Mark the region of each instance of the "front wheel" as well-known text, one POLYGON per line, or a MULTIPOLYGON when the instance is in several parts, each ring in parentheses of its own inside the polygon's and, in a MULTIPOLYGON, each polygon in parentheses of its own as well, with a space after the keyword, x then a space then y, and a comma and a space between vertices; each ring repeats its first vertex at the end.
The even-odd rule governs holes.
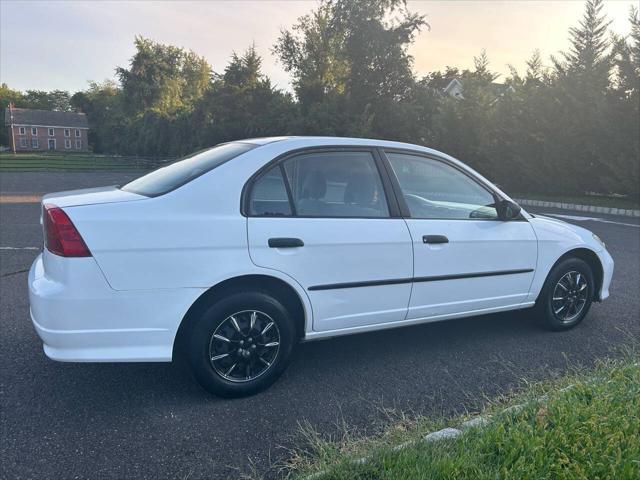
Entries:
POLYGON ((587 314, 592 303, 595 285, 593 273, 589 265, 584 261, 578 258, 568 258, 554 266, 549 274, 538 299, 536 307, 538 314, 546 328, 556 331, 567 330, 579 324, 587 314))
POLYGON ((202 387, 213 394, 224 397, 237 397, 251 395, 265 389, 277 380, 286 367, 296 341, 295 330, 291 316, 279 300, 266 293, 260 292, 238 292, 230 295, 211 306, 196 322, 191 330, 188 341, 188 357, 192 372, 202 387))

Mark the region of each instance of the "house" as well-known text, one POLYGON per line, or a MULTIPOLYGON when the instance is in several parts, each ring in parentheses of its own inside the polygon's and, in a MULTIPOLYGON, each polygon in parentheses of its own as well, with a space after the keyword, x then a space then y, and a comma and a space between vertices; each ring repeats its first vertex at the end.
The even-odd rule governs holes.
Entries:
POLYGON ((85 113, 66 112, 16 108, 10 104, 5 110, 4 124, 7 129, 9 144, 10 148, 16 152, 50 151, 61 152, 88 152, 88 137, 89 125, 85 113))
POLYGON ((456 98, 464 99, 462 92, 462 83, 458 79, 454 78, 448 84, 443 90, 444 94, 456 98))
MULTIPOLYGON (((463 86, 460 80, 453 78, 443 90, 444 94, 457 99, 464 99, 463 92, 463 86)), ((507 93, 512 93, 516 91, 511 85, 494 82, 490 84, 490 89, 495 98, 496 101, 507 93)))

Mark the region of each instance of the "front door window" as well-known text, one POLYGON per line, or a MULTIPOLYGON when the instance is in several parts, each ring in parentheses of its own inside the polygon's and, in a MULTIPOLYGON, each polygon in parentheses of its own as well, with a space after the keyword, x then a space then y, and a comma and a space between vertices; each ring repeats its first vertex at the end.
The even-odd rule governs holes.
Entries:
POLYGON ((387 152, 390 163, 397 177, 412 218, 461 220, 466 219, 485 219, 498 220, 498 215, 494 204, 495 200, 490 192, 464 173, 456 168, 440 161, 420 156, 401 153, 387 152))
POLYGON ((49 139, 48 142, 48 150, 55 150, 55 139, 49 139))

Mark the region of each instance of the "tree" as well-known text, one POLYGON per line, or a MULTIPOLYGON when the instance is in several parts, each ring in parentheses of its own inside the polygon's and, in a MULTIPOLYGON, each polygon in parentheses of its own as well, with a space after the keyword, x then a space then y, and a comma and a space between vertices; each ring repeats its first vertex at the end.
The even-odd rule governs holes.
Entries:
POLYGON ((127 153, 125 132, 129 123, 124 111, 121 91, 115 83, 107 80, 102 83, 90 82, 88 90, 75 93, 71 98, 71 103, 74 108, 87 114, 90 124, 89 141, 93 149, 98 152, 127 153))
POLYGON ((0 85, 0 108, 5 108, 11 103, 17 106, 22 103, 23 96, 22 92, 10 88, 5 82, 0 85))
POLYGON ((271 82, 261 71, 262 61, 253 44, 240 56, 234 52, 229 63, 222 74, 215 74, 212 87, 199 105, 191 122, 196 122, 204 126, 203 135, 199 140, 201 144, 208 145, 240 138, 285 134, 295 116, 295 108, 291 97, 272 87, 271 82))
POLYGON ((265 83, 265 78, 261 71, 262 60, 256 51, 254 44, 240 57, 234 51, 229 65, 225 69, 223 76, 223 80, 226 85, 235 86, 242 88, 256 88, 261 83, 265 83))
POLYGON ((629 20, 631 27, 629 38, 614 36, 614 46, 615 82, 607 97, 609 110, 607 121, 613 127, 609 129, 609 134, 615 142, 615 148, 608 163, 612 165, 612 175, 608 178, 606 188, 612 190, 617 189, 636 197, 640 197, 640 41, 640 21, 637 8, 631 7, 629 15, 629 20))
POLYGON ((612 137, 607 134, 612 128, 607 119, 611 111, 608 97, 612 67, 612 56, 608 30, 610 23, 602 13, 603 0, 587 0, 583 17, 577 26, 570 29, 570 49, 562 54, 562 60, 552 58, 554 65, 554 77, 549 93, 555 106, 549 113, 549 123, 555 127, 552 137, 557 144, 553 151, 555 171, 551 172, 559 187, 567 192, 583 193, 590 188, 600 189, 605 188, 601 180, 612 173, 608 158, 613 148, 612 137))
POLYGON ((449 84, 453 79, 458 79, 461 75, 461 71, 456 67, 446 66, 444 72, 438 71, 431 72, 425 76, 422 80, 424 82, 432 88, 442 92, 449 84))
POLYGON ((282 30, 281 35, 273 48, 273 53, 277 56, 287 72, 291 73, 293 77, 293 85, 300 104, 307 107, 315 103, 322 102, 328 95, 344 93, 348 66, 346 59, 340 57, 339 44, 340 40, 331 27, 332 4, 327 1, 320 3, 316 10, 310 14, 300 17, 291 30, 282 30))
POLYGON ((594 89, 599 92, 603 92, 608 87, 612 57, 610 51, 611 44, 608 35, 608 29, 611 22, 607 20, 602 12, 603 6, 603 0, 587 0, 584 15, 578 26, 569 30, 571 45, 569 51, 562 54, 564 61, 554 60, 557 73, 560 77, 568 76, 575 82, 580 82, 581 88, 594 89))
POLYGON ((466 77, 471 77, 475 79, 490 83, 497 79, 498 75, 489 69, 489 60, 487 55, 486 50, 483 49, 478 57, 474 57, 474 71, 467 73, 466 77))
POLYGON ((172 115, 182 108, 190 109, 204 94, 209 85, 211 69, 205 59, 195 54, 173 46, 161 44, 142 37, 136 37, 135 41, 136 51, 130 62, 129 68, 118 67, 115 72, 120 81, 127 110, 133 114, 141 114, 149 110, 153 110, 159 113, 172 115))
POLYGON ((332 3, 331 27, 341 41, 338 45, 340 56, 345 59, 349 67, 346 88, 358 106, 371 102, 375 97, 392 98, 402 98, 414 84, 414 78, 411 69, 413 59, 406 51, 422 27, 428 26, 423 15, 409 13, 403 0, 368 0, 357 2, 346 0, 336 0, 332 3))
POLYGON ((542 81, 545 74, 541 56, 540 50, 536 49, 526 63, 527 67, 526 76, 526 81, 537 83, 542 81))
POLYGON ((618 89, 622 95, 629 96, 638 95, 640 92, 640 19, 637 8, 632 5, 629 15, 629 21, 631 25, 631 30, 629 39, 615 35, 614 38, 614 63, 617 68, 617 76, 616 80, 618 89))
POLYGON ((38 90, 27 90, 25 93, 9 88, 5 82, 0 87, 0 108, 5 108, 10 101, 18 108, 25 108, 60 111, 72 111, 69 92, 60 90, 54 90, 49 92, 38 90))
POLYGON ((283 30, 273 50, 287 70, 292 73, 294 86, 304 118, 304 129, 318 129, 324 134, 382 136, 390 126, 386 114, 399 103, 408 101, 415 82, 411 69, 412 59, 407 50, 415 35, 426 23, 422 16, 408 12, 402 0, 367 0, 359 2, 344 0, 323 0, 312 14, 300 18, 291 30, 283 30))
POLYGON ((2 115, 3 128, 0 128, 0 145, 8 145, 9 141, 8 132, 6 128, 4 128, 4 109, 7 108, 10 103, 17 105, 21 102, 23 95, 20 91, 9 88, 5 82, 0 85, 0 111, 2 115))

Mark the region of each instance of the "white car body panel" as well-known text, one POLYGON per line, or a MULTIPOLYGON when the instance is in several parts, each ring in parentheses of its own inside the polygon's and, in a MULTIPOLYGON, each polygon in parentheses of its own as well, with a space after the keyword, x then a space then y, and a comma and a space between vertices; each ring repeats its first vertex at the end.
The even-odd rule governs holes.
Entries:
POLYGON ((584 249, 589 250, 597 255, 603 268, 603 281, 598 297, 602 301, 609 296, 609 286, 613 272, 614 262, 607 250, 595 239, 592 233, 587 229, 558 220, 542 216, 536 216, 529 220, 537 236, 539 248, 539 254, 535 274, 529 295, 529 301, 535 301, 544 283, 547 274, 560 257, 570 251, 577 249, 584 249))
POLYGON ((114 186, 108 186, 68 191, 44 195, 42 201, 43 204, 52 203, 59 207, 64 208, 79 205, 86 205, 134 201, 147 199, 147 197, 133 193, 124 191, 114 186))
POLYGON ((512 306, 516 307, 527 300, 537 261, 537 241, 531 225, 525 221, 506 222, 491 220, 446 220, 406 219, 413 238, 415 277, 427 280, 414 282, 409 309, 408 318, 421 318, 512 306), (434 277, 442 277, 480 273, 501 271, 505 274, 433 281, 428 280, 434 277), (424 244, 422 235, 445 235, 450 242, 442 244, 424 244), (506 274, 515 271, 523 271, 516 274, 506 274))
POLYGON ((255 269, 249 258, 246 239, 246 220, 240 216, 216 215, 196 208, 189 212, 172 210, 164 198, 159 197, 139 202, 118 204, 71 207, 66 211, 82 235, 112 288, 122 290, 185 288, 208 288, 227 277, 228 273, 255 269), (167 217, 176 216, 168 223, 167 217))
POLYGON ((94 258, 65 258, 54 255, 46 251, 35 259, 29 274, 29 291, 32 321, 36 330, 43 341, 45 353, 51 358, 61 361, 97 362, 102 361, 170 361, 172 357, 173 341, 179 323, 175 318, 181 318, 205 289, 142 290, 118 292, 110 288, 94 258))
POLYGON ((337 283, 336 278, 344 283, 411 278, 413 270, 411 242, 406 225, 402 219, 297 218, 248 218, 248 234, 251 258, 257 265, 286 272, 306 289, 314 310, 313 331, 322 331, 392 322, 405 319, 411 290, 411 283, 320 290, 314 290, 313 287, 337 283), (280 249, 267 247, 270 237, 292 237, 304 239, 304 247, 280 249))
POLYGON ((170 361, 177 330, 190 307, 207 290, 228 280, 247 275, 263 275, 282 280, 295 291, 304 309, 304 336, 307 340, 532 306, 552 265, 566 252, 579 247, 596 253, 603 266, 602 299, 607 296, 614 264, 610 256, 586 229, 523 213, 524 221, 446 221, 403 219, 360 219, 246 218, 240 212, 242 191, 249 178, 274 158, 297 149, 327 146, 401 147, 446 158, 485 183, 491 183, 457 160, 427 147, 377 140, 319 137, 246 140, 259 146, 164 195, 148 197, 110 187, 45 195, 42 202, 63 208, 84 239, 93 256, 86 258, 63 258, 46 251, 35 260, 28 277, 32 320, 50 358, 66 361, 170 361), (478 277, 460 280, 411 283, 412 278, 462 273, 533 269, 520 275, 478 277), (309 287, 328 284, 384 280, 410 279, 402 283, 313 291, 309 287), (304 237, 305 248, 283 249, 267 248, 270 237, 304 237), (446 234, 452 241, 444 246, 422 244, 423 234, 446 234))

